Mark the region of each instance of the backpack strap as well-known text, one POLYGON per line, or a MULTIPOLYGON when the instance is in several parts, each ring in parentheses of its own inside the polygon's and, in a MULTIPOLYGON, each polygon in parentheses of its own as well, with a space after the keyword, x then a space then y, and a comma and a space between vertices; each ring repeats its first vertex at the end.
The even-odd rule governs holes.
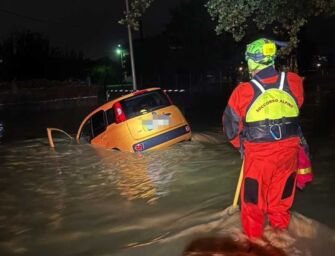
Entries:
MULTIPOLYGON (((285 79, 286 75, 285 72, 281 72, 280 76, 279 87, 279 88, 277 89, 282 90, 284 89, 285 79)), ((252 79, 251 82, 258 87, 261 92, 264 93, 265 91, 265 89, 263 85, 256 79, 252 79)))
POLYGON ((265 91, 264 87, 260 84, 262 83, 259 83, 256 79, 252 79, 251 82, 258 87, 261 92, 264 93, 265 91))
POLYGON ((281 72, 280 83, 279 90, 283 90, 285 79, 285 72, 281 72))

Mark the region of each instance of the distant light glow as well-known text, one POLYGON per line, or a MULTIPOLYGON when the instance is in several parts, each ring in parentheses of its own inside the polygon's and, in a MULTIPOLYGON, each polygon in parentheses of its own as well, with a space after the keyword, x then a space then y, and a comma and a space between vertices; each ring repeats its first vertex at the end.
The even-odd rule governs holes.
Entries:
POLYGON ((118 48, 116 50, 116 54, 121 55, 122 53, 122 49, 118 48))
POLYGON ((121 55, 121 57, 124 53, 124 49, 123 49, 121 44, 118 44, 115 50, 115 51, 117 55, 121 55))

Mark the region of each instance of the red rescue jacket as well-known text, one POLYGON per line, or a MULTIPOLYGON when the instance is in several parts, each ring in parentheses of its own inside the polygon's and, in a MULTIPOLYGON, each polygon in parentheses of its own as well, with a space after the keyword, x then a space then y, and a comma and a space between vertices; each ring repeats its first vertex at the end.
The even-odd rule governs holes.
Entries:
MULTIPOLYGON (((228 104, 225 110, 222 118, 223 128, 229 140, 235 148, 240 148, 240 133, 243 129, 243 121, 245 118, 247 110, 254 97, 254 90, 250 82, 246 82, 238 85, 234 90, 229 99, 228 104)), ((295 73, 289 72, 286 75, 287 82, 290 89, 297 102, 299 108, 302 106, 304 98, 303 95, 303 79, 295 73)), ((273 83, 277 81, 279 74, 272 66, 261 71, 256 74, 258 80, 259 80, 266 86, 267 83, 273 83)))

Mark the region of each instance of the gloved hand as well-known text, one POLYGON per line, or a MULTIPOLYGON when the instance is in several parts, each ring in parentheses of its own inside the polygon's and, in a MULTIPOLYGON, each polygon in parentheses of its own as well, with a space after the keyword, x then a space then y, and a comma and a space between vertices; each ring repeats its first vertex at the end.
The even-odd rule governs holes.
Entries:
POLYGON ((303 146, 301 145, 299 149, 298 158, 298 166, 296 183, 297 187, 302 190, 305 186, 305 185, 313 180, 313 176, 310 159, 305 151, 303 146))

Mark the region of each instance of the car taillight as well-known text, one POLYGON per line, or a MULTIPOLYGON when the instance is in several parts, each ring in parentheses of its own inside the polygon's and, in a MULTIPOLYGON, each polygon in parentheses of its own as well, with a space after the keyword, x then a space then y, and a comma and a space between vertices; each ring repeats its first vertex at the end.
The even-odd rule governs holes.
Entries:
POLYGON ((185 127, 186 132, 190 132, 191 129, 190 128, 187 124, 185 127))
POLYGON ((114 105, 115 119, 116 123, 120 123, 126 120, 126 118, 124 112, 123 112, 121 104, 118 102, 117 101, 114 105))
POLYGON ((135 144, 134 147, 133 146, 135 152, 143 151, 144 149, 144 145, 141 143, 137 143, 139 144, 135 144))

